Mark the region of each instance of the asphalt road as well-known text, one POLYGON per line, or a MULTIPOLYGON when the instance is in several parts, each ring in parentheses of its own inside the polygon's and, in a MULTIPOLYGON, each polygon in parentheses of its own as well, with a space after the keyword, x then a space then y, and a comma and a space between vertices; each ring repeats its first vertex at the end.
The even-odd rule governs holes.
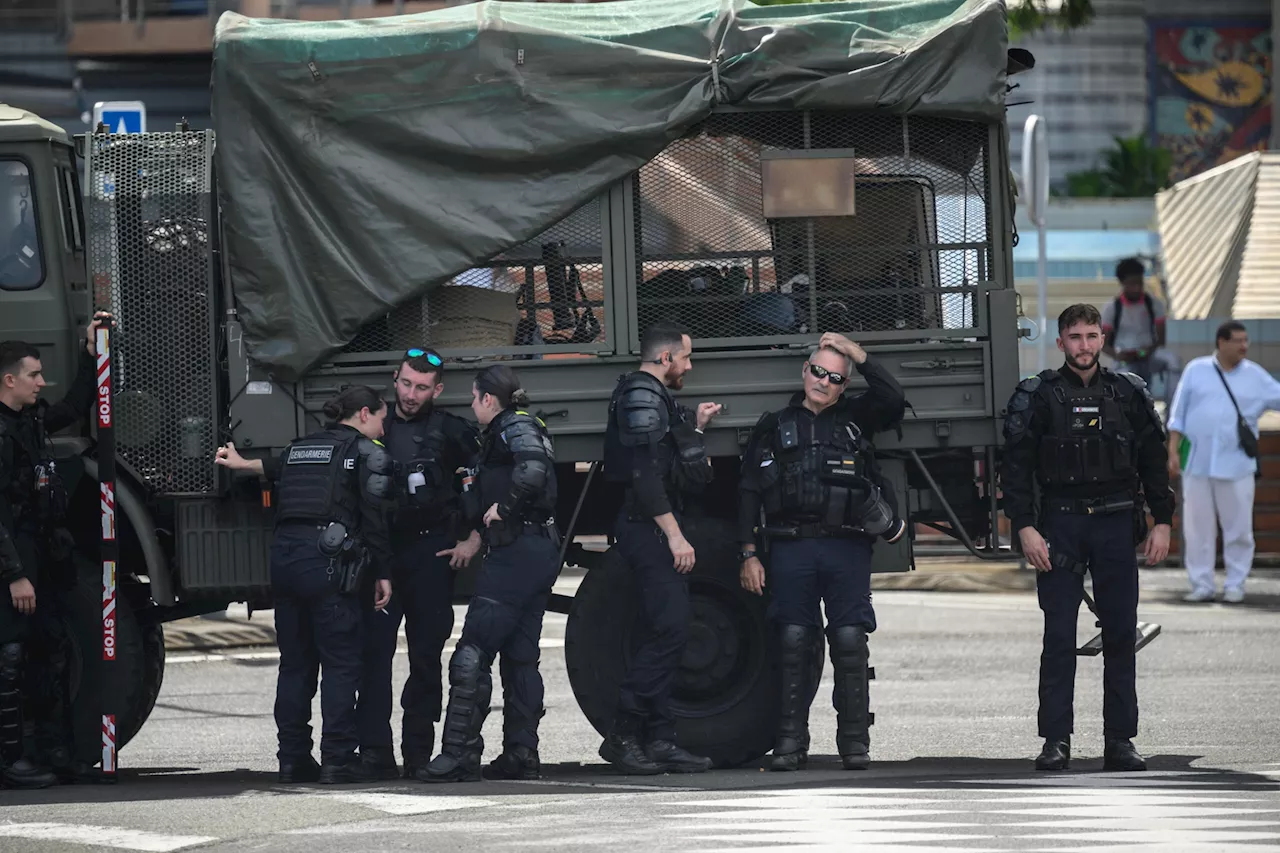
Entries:
MULTIPOLYGON (((481 783, 435 787, 404 781, 365 786, 281 786, 274 781, 274 730, 271 714, 276 659, 269 650, 172 655, 160 700, 146 728, 122 753, 122 784, 109 788, 64 788, 35 792, 0 792, 0 851, 166 850, 273 851, 572 849, 691 850, 831 849, 944 850, 1100 850, 1219 851, 1280 849, 1280 595, 1255 595, 1245 607, 1178 605, 1172 576, 1151 575, 1140 616, 1163 624, 1163 634, 1139 654, 1140 746, 1153 767, 1147 774, 1101 774, 1101 658, 1080 659, 1074 770, 1050 777, 1029 770, 1039 745, 1034 720, 1040 615, 1030 594, 876 593, 880 627, 873 638, 873 769, 859 774, 841 771, 834 753, 829 673, 813 709, 814 760, 806 772, 784 775, 753 768, 647 779, 619 778, 596 757, 599 739, 576 706, 562 662, 563 617, 548 614, 543 653, 547 712, 542 724, 544 780, 528 783, 481 783)), ((500 744, 500 712, 496 707, 486 726, 486 742, 500 744)), ((1081 640, 1091 634, 1092 620, 1081 617, 1081 640)), ((402 680, 407 659, 397 656, 397 678, 402 680)))

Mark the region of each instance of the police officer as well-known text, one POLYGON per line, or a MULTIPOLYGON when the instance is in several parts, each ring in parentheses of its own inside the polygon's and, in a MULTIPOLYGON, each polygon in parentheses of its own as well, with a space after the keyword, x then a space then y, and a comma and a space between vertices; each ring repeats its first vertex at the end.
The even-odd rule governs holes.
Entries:
POLYGON ((392 744, 392 667, 402 615, 406 624, 409 670, 400 701, 403 708, 401 747, 405 779, 424 774, 432 755, 435 722, 441 717, 443 695, 441 657, 454 623, 452 600, 455 569, 465 568, 481 547, 480 533, 461 519, 457 471, 470 463, 480 447, 476 425, 433 405, 444 389, 442 358, 432 350, 408 349, 394 377, 396 404, 387 410, 383 441, 396 467, 397 501, 391 527, 394 598, 384 610, 368 608, 364 660, 358 706, 361 759, 370 778, 393 778, 398 776, 392 744))
POLYGON ((38 349, 19 340, 0 343, 0 582, 7 588, 0 596, 0 769, 0 784, 16 787, 41 787, 59 782, 88 781, 101 777, 74 757, 70 703, 69 652, 58 595, 76 581, 70 534, 63 525, 69 491, 78 472, 73 460, 54 460, 49 436, 83 419, 91 406, 95 390, 96 329, 110 320, 110 313, 98 312, 86 330, 86 340, 75 378, 62 401, 52 405, 39 398, 45 383, 38 349), (36 747, 53 772, 24 757, 21 716, 24 693, 35 712, 36 747))
POLYGON ((625 774, 651 775, 663 772, 703 772, 711 767, 711 759, 691 754, 676 744, 675 720, 670 707, 671 684, 685 648, 691 612, 686 575, 694 568, 695 552, 680 528, 686 497, 702 491, 713 476, 701 433, 722 408, 716 403, 701 403, 696 413, 676 404, 669 389, 679 390, 691 366, 692 345, 688 331, 676 323, 658 320, 645 331, 641 344, 643 363, 638 370, 622 376, 611 398, 605 437, 604 470, 609 481, 625 484, 624 502, 616 522, 616 544, 637 579, 642 598, 637 630, 642 636, 620 688, 617 714, 599 751, 601 756, 625 774))
POLYGON ((386 500, 392 495, 393 462, 377 440, 382 434, 386 403, 368 386, 352 386, 327 403, 322 411, 331 422, 328 428, 292 442, 278 459, 244 460, 231 444, 218 450, 216 461, 226 467, 254 472, 276 482, 276 532, 271 555, 271 574, 280 662, 274 713, 278 731, 279 781, 337 783, 366 780, 356 749, 359 745, 356 706, 362 656, 363 608, 356 593, 363 590, 361 575, 370 570, 376 574, 374 607, 385 608, 391 598, 391 553, 385 518, 386 500), (322 667, 321 700, 323 726, 319 767, 312 756, 311 707, 322 667))
POLYGON ((819 604, 824 604, 835 687, 832 701, 837 712, 836 745, 845 769, 865 769, 869 764, 868 635, 877 628, 870 587, 872 547, 876 536, 895 543, 906 531, 889 484, 877 473, 871 438, 899 421, 906 405, 902 388, 883 365, 871 359, 860 346, 838 334, 826 333, 802 369, 803 388, 783 410, 764 414, 754 428, 743 457, 739 510, 741 585, 751 593, 762 595, 766 576, 759 546, 769 542, 770 616, 780 640, 781 699, 772 770, 793 771, 806 766, 808 753, 809 676, 817 633, 823 629, 819 604), (867 380, 868 391, 854 397, 843 394, 854 368, 867 380))
POLYGON ((557 491, 552 442, 543 422, 522 409, 529 402, 513 369, 497 364, 479 372, 472 387, 472 410, 484 430, 481 449, 464 500, 470 517, 479 518, 487 551, 458 643, 449 663, 450 692, 442 733, 442 750, 418 778, 430 782, 478 781, 483 750, 482 726, 490 708, 492 688, 491 665, 499 652, 504 699, 503 751, 482 773, 490 779, 537 779, 540 771, 537 726, 543 714, 544 685, 538 668, 540 632, 550 590, 560 570, 559 541, 554 519, 557 491))
POLYGON ((1162 561, 1168 553, 1174 498, 1168 478, 1164 427, 1143 381, 1133 374, 1113 372, 1097 365, 1105 341, 1099 312, 1093 305, 1079 304, 1068 307, 1059 317, 1057 346, 1065 355, 1065 365, 1020 382, 1010 401, 1004 427, 1003 506, 1027 560, 1037 569, 1037 592, 1045 623, 1039 687, 1039 734, 1046 742, 1034 765, 1041 770, 1064 770, 1069 766, 1076 656, 1076 628, 1085 570, 1092 575, 1098 617, 1103 631, 1104 680, 1104 770, 1146 770, 1145 762, 1132 743, 1139 723, 1135 681, 1136 612, 1138 596, 1136 546, 1144 540, 1148 566, 1162 561), (1155 528, 1147 537, 1143 498, 1154 516, 1155 528), (1042 498, 1038 506, 1033 496, 1033 483, 1038 483, 1042 498))

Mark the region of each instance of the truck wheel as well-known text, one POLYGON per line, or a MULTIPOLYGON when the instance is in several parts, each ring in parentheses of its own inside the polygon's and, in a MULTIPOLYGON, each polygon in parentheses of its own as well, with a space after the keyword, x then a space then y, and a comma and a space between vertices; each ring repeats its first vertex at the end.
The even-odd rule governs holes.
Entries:
MULTIPOLYGON (((689 578, 693 615, 688 642, 672 687, 672 706, 677 719, 679 745, 712 759, 718 767, 735 766, 756 760, 773 747, 778 700, 777 643, 766 617, 768 598, 749 594, 739 587, 736 534, 732 524, 715 519, 687 519, 684 532, 696 551, 696 565, 689 578)), ((589 570, 574 597, 566 628, 566 665, 574 694, 585 716, 601 735, 608 730, 616 710, 619 685, 632 656, 632 641, 640 591, 621 553, 615 547, 606 552, 597 568, 589 570)), ((821 677, 825 647, 820 635, 815 644, 812 699, 821 677)))
POLYGON ((153 706, 163 672, 163 638, 158 628, 142 630, 125 595, 117 594, 116 663, 109 683, 103 670, 102 652, 101 579, 91 563, 80 561, 78 583, 64 595, 64 617, 69 638, 73 736, 77 758, 91 765, 100 763, 102 748, 102 698, 109 691, 115 702, 118 751, 138 732, 153 706))

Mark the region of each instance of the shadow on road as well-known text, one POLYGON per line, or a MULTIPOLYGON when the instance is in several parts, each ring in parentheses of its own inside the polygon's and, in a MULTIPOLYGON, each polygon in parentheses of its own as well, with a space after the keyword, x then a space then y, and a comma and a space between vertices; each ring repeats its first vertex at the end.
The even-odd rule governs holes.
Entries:
POLYGON ((1047 787, 1210 789, 1217 791, 1280 791, 1280 781, 1263 775, 1227 769, 1193 766, 1202 756, 1160 755, 1150 757, 1148 773, 1102 773, 1100 759, 1073 760, 1073 770, 1063 773, 1036 773, 1029 759, 947 758, 934 757, 876 763, 867 771, 843 771, 838 756, 815 755, 804 772, 772 773, 762 765, 713 771, 705 774, 649 777, 622 777, 606 765, 557 764, 543 766, 543 778, 536 781, 430 785, 408 780, 332 786, 279 784, 274 773, 247 770, 207 773, 189 766, 122 771, 119 784, 106 786, 70 786, 33 791, 0 791, 0 805, 57 805, 229 798, 256 794, 266 796, 301 792, 332 793, 359 791, 418 796, 483 796, 487 798, 555 793, 616 793, 621 791, 668 790, 718 792, 791 789, 866 788, 980 790, 1047 787))

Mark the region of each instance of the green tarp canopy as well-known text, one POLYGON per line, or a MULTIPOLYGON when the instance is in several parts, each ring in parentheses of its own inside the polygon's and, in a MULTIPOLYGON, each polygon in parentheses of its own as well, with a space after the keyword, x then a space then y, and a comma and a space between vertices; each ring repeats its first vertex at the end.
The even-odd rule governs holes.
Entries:
POLYGON ((989 121, 1003 119, 1008 25, 1001 0, 865 0, 760 7, 744 0, 618 0, 600 3, 524 3, 487 1, 413 15, 333 22, 266 20, 225 13, 215 34, 212 93, 225 247, 250 357, 282 379, 296 379, 351 341, 364 323, 504 250, 525 242, 657 155, 720 105, 789 109, 847 109, 989 121))

